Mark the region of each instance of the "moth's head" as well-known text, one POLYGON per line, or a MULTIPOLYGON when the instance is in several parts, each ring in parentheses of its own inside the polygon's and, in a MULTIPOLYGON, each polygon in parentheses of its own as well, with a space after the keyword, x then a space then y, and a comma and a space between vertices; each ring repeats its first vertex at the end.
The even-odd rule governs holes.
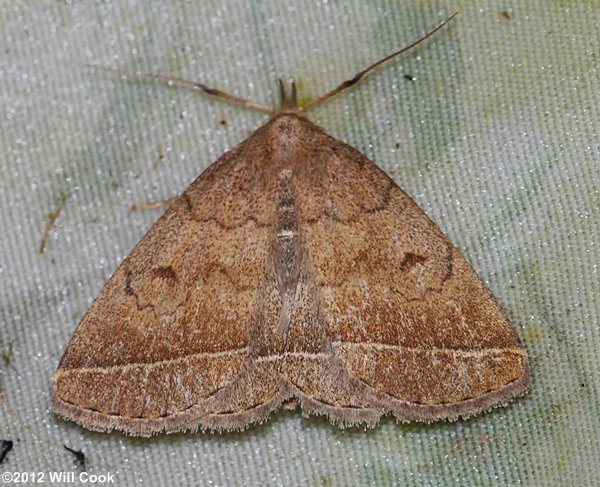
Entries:
POLYGON ((280 90, 280 104, 279 108, 275 111, 275 115, 282 113, 299 113, 301 109, 298 104, 297 94, 297 90, 295 80, 292 80, 290 89, 288 94, 283 80, 279 77, 278 82, 280 90))

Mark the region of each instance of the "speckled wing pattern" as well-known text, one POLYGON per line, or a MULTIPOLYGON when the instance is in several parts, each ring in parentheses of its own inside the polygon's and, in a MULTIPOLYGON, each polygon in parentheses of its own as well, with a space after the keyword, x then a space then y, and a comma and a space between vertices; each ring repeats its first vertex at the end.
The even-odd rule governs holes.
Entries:
POLYGON ((458 251, 424 213, 390 178, 356 150, 332 138, 302 116, 284 113, 278 115, 207 169, 168 209, 115 272, 78 326, 54 376, 53 409, 59 414, 96 431, 118 430, 144 436, 165 431, 242 429, 261 421, 291 398, 297 400, 304 414, 324 414, 341 426, 374 426, 381 415, 391 413, 400 421, 464 418, 505 402, 527 390, 529 383, 528 360, 499 304, 458 251))

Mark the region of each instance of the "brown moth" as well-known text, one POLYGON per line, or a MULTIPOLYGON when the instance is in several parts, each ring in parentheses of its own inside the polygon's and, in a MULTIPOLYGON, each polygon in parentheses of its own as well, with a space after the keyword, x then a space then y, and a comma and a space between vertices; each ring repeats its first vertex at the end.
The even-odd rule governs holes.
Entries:
MULTIPOLYGON (((153 75, 145 76, 182 83, 274 114, 270 121, 214 163, 175 200, 113 274, 76 329, 54 377, 52 400, 54 412, 97 432, 116 429, 139 436, 186 430, 240 430, 263 420, 289 400, 298 402, 304 414, 322 414, 341 427, 359 425, 372 428, 383 414, 391 413, 400 421, 454 420, 479 413, 525 392, 529 384, 528 359, 498 302, 459 252, 428 217, 383 171, 352 147, 333 138, 301 115, 303 111, 339 93, 389 58, 409 49, 412 45, 368 67, 342 86, 299 108, 294 86, 290 97, 282 90, 283 106, 278 111, 195 83, 153 75)), ((448 21, 414 44, 431 36, 448 21)))

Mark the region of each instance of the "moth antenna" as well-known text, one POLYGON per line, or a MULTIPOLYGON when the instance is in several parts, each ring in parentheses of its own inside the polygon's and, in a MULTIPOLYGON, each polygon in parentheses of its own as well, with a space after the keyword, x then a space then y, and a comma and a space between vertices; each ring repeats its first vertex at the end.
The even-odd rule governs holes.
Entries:
POLYGON ((185 86, 190 86, 194 89, 198 90, 210 95, 222 98, 230 102, 250 108, 269 113, 275 113, 275 108, 236 96, 215 88, 212 88, 200 82, 183 79, 178 77, 166 76, 155 74, 147 74, 105 67, 86 64, 82 66, 97 70, 114 73, 128 78, 147 79, 162 81, 169 83, 185 86))
POLYGON ((422 37, 405 47, 387 56, 372 64, 356 74, 353 78, 345 81, 332 90, 300 107, 298 107, 298 111, 301 112, 327 101, 355 84, 379 66, 397 56, 415 47, 430 38, 438 31, 448 24, 453 18, 457 16, 459 12, 457 11, 451 15, 438 26, 422 37))

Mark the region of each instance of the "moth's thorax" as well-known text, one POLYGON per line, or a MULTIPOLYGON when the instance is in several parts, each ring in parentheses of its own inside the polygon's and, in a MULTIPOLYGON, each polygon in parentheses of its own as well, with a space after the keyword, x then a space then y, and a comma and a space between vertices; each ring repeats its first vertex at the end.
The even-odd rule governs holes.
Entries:
POLYGON ((269 136, 271 148, 271 153, 278 156, 278 158, 284 161, 299 151, 302 147, 302 141, 306 142, 307 135, 310 131, 310 126, 315 127, 308 119, 296 114, 287 112, 283 112, 275 116, 269 123, 269 136))

